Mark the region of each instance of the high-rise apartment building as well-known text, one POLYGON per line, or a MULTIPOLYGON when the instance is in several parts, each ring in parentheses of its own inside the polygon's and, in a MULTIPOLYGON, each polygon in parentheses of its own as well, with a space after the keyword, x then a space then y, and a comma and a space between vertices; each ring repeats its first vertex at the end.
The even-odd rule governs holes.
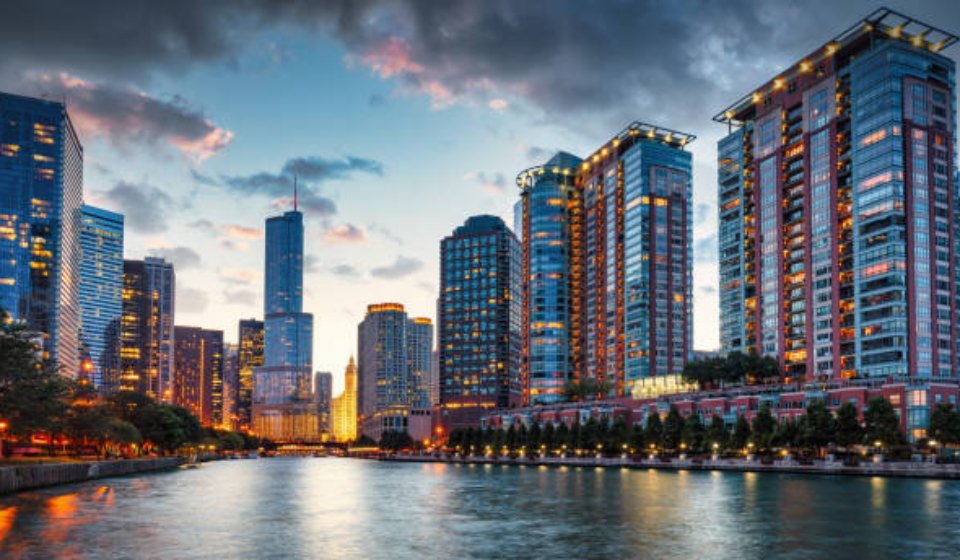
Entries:
POLYGON ((254 369, 263 365, 264 361, 264 322, 254 319, 248 319, 239 321, 238 354, 238 381, 236 395, 237 402, 236 407, 237 420, 239 429, 245 431, 249 431, 251 427, 253 387, 253 375, 254 369))
POLYGON ((0 305, 14 320, 22 322, 31 330, 45 334, 44 348, 65 374, 75 377, 79 372, 79 347, 80 306, 79 297, 81 253, 80 245, 81 211, 83 192, 83 149, 63 103, 0 93, 0 305))
POLYGON ((239 429, 237 409, 237 403, 239 392, 239 345, 232 343, 223 343, 223 381, 222 385, 223 403, 222 419, 223 418, 223 427, 235 431, 239 429))
POLYGON ((175 361, 173 379, 173 403, 186 408, 198 417, 204 426, 220 426, 223 421, 223 332, 195 327, 175 326, 175 361))
POLYGON ((312 350, 313 316, 303 312, 303 257, 304 243, 303 214, 295 210, 267 219, 266 224, 265 247, 264 364, 253 371, 254 385, 252 411, 253 430, 257 435, 277 441, 313 441, 319 437, 316 412, 312 397, 312 350))
POLYGON ((172 402, 172 380, 174 349, 175 273, 173 265, 160 258, 148 257, 141 261, 125 260, 123 266, 122 312, 120 328, 121 343, 119 376, 105 383, 104 392, 123 391, 139 391, 163 402, 172 402))
POLYGON ((332 434, 335 441, 340 442, 351 442, 357 439, 358 416, 357 407, 357 367, 352 355, 345 370, 344 389, 342 393, 333 399, 331 407, 332 417, 332 434))
POLYGON ((440 378, 440 403, 447 407, 509 407, 521 403, 522 391, 520 374, 521 276, 521 252, 519 240, 500 218, 487 215, 471 217, 441 242, 440 299, 438 306, 438 343, 440 378))
POLYGON ((367 313, 358 328, 358 347, 359 351, 358 408, 363 426, 363 433, 378 440, 381 433, 388 430, 405 431, 407 427, 409 408, 423 405, 427 389, 422 386, 423 372, 429 368, 432 345, 432 325, 429 319, 408 317, 403 305, 396 303, 382 303, 368 306, 367 313))
POLYGON ((565 385, 585 378, 599 382, 611 396, 632 396, 637 386, 649 377, 678 374, 692 355, 692 184, 691 155, 684 147, 695 138, 691 135, 635 121, 584 160, 561 151, 545 164, 523 171, 517 178, 523 203, 523 350, 521 368, 526 402, 545 403, 563 400, 565 385))
POLYGON ((332 373, 328 372, 315 372, 314 379, 313 396, 316 407, 316 412, 318 416, 318 428, 321 434, 329 434, 331 431, 331 408, 333 396, 332 393, 332 373))
POLYGON ((87 205, 83 205, 81 213, 80 243, 81 251, 79 302, 81 311, 80 344, 81 374, 99 390, 104 390, 104 379, 116 379, 119 370, 120 324, 122 311, 124 215, 87 205))
POLYGON ((887 9, 880 9, 761 85, 715 117, 731 130, 718 144, 719 176, 721 339, 723 351, 754 351, 779 358, 785 379, 808 380, 887 377, 956 378, 958 367, 958 208, 955 169, 956 112, 955 63, 941 52, 958 40, 955 36, 887 9))

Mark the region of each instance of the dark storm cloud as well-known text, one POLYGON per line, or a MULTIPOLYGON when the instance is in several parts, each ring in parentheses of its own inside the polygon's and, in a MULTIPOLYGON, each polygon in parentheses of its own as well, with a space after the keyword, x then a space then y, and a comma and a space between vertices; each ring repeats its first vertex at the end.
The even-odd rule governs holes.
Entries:
MULTIPOLYGON (((156 73, 176 74, 202 63, 235 65, 245 50, 271 48, 263 32, 292 29, 333 37, 345 47, 348 62, 396 82, 401 92, 426 94, 440 107, 463 100, 499 107, 515 98, 543 111, 547 119, 581 129, 593 126, 606 130, 634 117, 662 121, 679 128, 700 128, 708 117, 764 79, 878 7, 875 2, 860 0, 840 3, 817 0, 803 3, 759 0, 617 1, 586 3, 575 0, 553 0, 549 2, 392 0, 339 1, 207 0, 55 2, 51 0, 34 0, 0 7, 0 80, 13 69, 76 73, 87 76, 143 80, 156 73)), ((904 3, 901 10, 949 29, 960 28, 960 12, 952 2, 930 0, 904 3)))
POLYGON ((130 86, 120 86, 91 82, 66 74, 43 74, 31 73, 14 84, 13 89, 26 94, 66 101, 73 121, 84 136, 105 136, 122 148, 137 143, 153 146, 167 144, 198 161, 211 157, 231 143, 234 133, 217 125, 200 110, 192 106, 184 99, 177 96, 167 99, 157 98, 130 86))
POLYGON ((418 259, 404 256, 399 256, 392 264, 373 268, 370 273, 372 277, 383 279, 399 279, 410 275, 418 271, 423 268, 423 262, 418 259))
MULTIPOLYGON (((339 159, 332 159, 315 156, 292 158, 286 161, 279 172, 260 172, 248 175, 226 176, 221 177, 222 184, 233 190, 248 194, 263 194, 274 198, 274 206, 279 209, 287 209, 291 207, 295 176, 299 187, 298 204, 308 215, 321 218, 333 216, 338 212, 333 201, 319 192, 319 186, 327 181, 347 179, 358 173, 383 176, 383 165, 379 162, 365 158, 349 156, 339 159)), ((204 181, 212 180, 202 175, 204 181)))
POLYGON ((169 214, 175 207, 174 199, 158 188, 145 184, 136 184, 123 181, 119 181, 111 189, 97 193, 99 198, 103 199, 105 204, 116 209, 125 216, 125 223, 131 230, 143 233, 156 233, 164 231, 168 228, 167 221, 169 214))

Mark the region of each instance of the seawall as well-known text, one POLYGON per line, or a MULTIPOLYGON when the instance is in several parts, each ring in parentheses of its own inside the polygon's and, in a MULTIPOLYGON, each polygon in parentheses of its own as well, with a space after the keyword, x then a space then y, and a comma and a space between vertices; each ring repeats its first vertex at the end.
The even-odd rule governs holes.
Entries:
POLYGON ((392 455, 378 458, 384 461, 413 462, 434 462, 460 464, 566 467, 600 467, 641 469, 704 471, 761 472, 826 475, 871 476, 960 480, 960 464, 947 464, 896 462, 865 462, 856 466, 847 466, 837 462, 817 461, 809 465, 787 460, 777 460, 770 464, 764 464, 759 461, 728 459, 695 461, 691 460, 662 461, 658 460, 622 458, 531 458, 524 459, 499 457, 442 457, 411 455, 392 455))
POLYGON ((163 457, 157 458, 42 464, 20 465, 0 467, 0 495, 40 488, 116 476, 126 475, 173 468, 177 467, 185 463, 187 459, 180 457, 163 457))

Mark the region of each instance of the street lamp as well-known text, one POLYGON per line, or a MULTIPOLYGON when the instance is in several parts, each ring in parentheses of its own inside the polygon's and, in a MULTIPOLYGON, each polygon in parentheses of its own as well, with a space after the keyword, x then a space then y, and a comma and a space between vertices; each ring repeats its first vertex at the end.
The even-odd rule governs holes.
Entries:
POLYGON ((3 441, 5 433, 8 427, 8 423, 4 420, 0 420, 0 459, 2 459, 4 455, 3 452, 3 447, 4 441, 3 441))

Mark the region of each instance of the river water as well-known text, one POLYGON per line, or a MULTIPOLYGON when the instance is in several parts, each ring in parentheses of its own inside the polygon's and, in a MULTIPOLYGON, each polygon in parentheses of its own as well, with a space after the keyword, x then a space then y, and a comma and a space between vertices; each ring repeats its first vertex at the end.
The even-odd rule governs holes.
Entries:
POLYGON ((277 458, 209 463, 197 468, 82 483, 0 498, 0 558, 541 558, 959 558, 960 550, 960 482, 772 474, 388 463, 336 458, 277 458))

